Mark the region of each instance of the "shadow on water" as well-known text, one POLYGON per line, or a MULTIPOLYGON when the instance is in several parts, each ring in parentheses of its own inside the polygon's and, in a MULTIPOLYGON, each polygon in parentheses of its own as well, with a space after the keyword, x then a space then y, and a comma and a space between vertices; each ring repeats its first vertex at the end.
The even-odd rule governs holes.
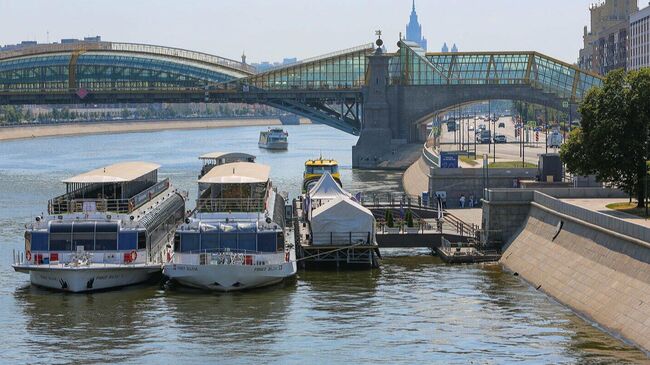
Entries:
POLYGON ((155 304, 160 293, 160 285, 143 285, 124 287, 118 290, 85 294, 77 294, 58 292, 29 285, 15 290, 14 297, 26 320, 25 329, 28 334, 24 339, 24 354, 29 356, 30 361, 47 363, 68 362, 111 362, 128 360, 130 349, 146 341, 145 329, 155 326, 156 317, 151 314, 161 310, 155 304))

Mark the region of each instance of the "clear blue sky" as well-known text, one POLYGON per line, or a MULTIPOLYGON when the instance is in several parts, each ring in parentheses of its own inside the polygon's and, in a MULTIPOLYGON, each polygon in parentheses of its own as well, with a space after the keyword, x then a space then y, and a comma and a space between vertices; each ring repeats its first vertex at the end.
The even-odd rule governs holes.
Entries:
MULTIPOLYGON (((411 0, 123 0, 0 0, 0 44, 12 44, 24 40, 46 41, 48 30, 50 41, 58 41, 62 38, 80 38, 84 36, 100 35, 106 40, 146 43, 186 48, 238 59, 244 49, 250 62, 265 60, 277 61, 285 57, 305 58, 373 41, 375 29, 382 29, 389 50, 394 50, 399 33, 404 31, 411 8, 411 0)), ((457 43, 461 51, 484 50, 536 50, 554 57, 573 63, 582 44, 582 29, 588 22, 588 6, 594 0, 416 0, 416 7, 430 51, 439 51, 443 42, 457 43)))

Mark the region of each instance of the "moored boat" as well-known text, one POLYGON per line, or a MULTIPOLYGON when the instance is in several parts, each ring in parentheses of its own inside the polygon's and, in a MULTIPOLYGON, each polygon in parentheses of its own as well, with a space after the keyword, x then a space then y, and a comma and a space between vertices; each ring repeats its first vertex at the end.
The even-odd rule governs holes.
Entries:
POLYGON ((48 215, 36 217, 34 222, 26 225, 25 240, 25 252, 14 255, 14 269, 19 272, 28 273, 32 284, 49 288, 72 292, 82 292, 114 288, 144 282, 156 274, 160 274, 162 265, 168 257, 175 228, 184 219, 185 195, 172 186, 168 179, 158 181, 159 165, 145 162, 123 162, 90 171, 64 180, 67 192, 50 200, 48 204, 48 215))
POLYGON ((332 178, 336 181, 338 185, 342 187, 341 178, 339 170, 339 166, 337 161, 333 159, 326 159, 321 156, 316 159, 310 159, 305 162, 305 168, 303 174, 303 193, 306 193, 313 188, 322 176, 326 173, 330 174, 332 178))
POLYGON ((171 262, 164 264, 163 273, 172 281, 190 287, 220 291, 231 291, 255 288, 275 284, 296 274, 295 249, 285 240, 284 199, 273 186, 269 177, 270 167, 256 163, 240 161, 214 165, 199 178, 199 197, 194 211, 178 229, 174 241, 174 252, 171 262))
POLYGON ((270 128, 266 131, 260 132, 258 147, 273 150, 288 150, 288 133, 281 128, 270 128))

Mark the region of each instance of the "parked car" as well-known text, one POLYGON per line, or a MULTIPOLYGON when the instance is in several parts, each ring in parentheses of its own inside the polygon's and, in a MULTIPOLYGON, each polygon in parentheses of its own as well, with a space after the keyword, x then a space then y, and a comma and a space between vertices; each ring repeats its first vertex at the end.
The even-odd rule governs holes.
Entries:
POLYGON ((501 134, 495 134, 494 139, 494 143, 507 143, 507 139, 505 135, 501 134))

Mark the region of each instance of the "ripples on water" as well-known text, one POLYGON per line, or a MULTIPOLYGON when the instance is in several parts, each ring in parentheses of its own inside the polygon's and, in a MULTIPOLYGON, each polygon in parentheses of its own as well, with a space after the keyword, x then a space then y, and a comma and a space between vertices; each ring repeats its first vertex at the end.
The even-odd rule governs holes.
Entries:
POLYGON ((271 165, 274 184, 294 197, 299 192, 304 159, 322 154, 340 160, 345 187, 356 190, 399 188, 399 173, 351 171, 350 148, 355 138, 322 126, 289 126, 290 149, 287 153, 257 150, 258 127, 246 128, 50 138, 0 143, 0 327, 3 333, 0 362, 13 363, 301 363, 408 364, 439 363, 634 363, 647 361, 645 355, 603 333, 495 265, 448 266, 421 250, 415 257, 411 251, 385 250, 381 269, 369 271, 300 271, 298 277, 281 285, 244 293, 209 293, 154 283, 94 294, 71 295, 30 287, 27 275, 14 273, 10 266, 13 249, 23 249, 23 224, 45 209, 47 199, 62 192, 61 178, 120 160, 146 160, 162 163, 161 177, 171 177, 174 183, 196 196, 195 178, 200 167, 197 155, 215 150, 248 152, 258 155, 258 161, 271 165))

